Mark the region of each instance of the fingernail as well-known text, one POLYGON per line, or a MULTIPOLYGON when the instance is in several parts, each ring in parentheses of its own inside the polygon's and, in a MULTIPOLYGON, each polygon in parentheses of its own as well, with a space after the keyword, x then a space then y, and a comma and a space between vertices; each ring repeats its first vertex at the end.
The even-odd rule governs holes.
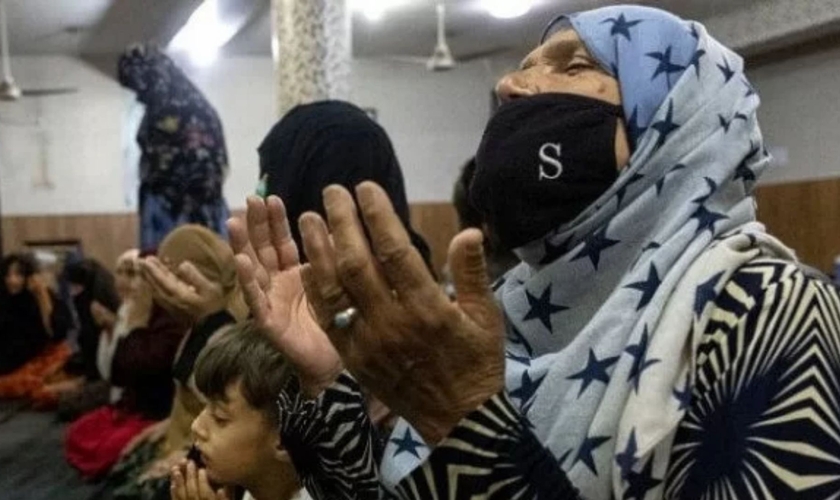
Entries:
POLYGON ((357 195, 364 193, 366 193, 364 194, 370 193, 370 186, 367 182, 363 182, 358 184, 355 186, 355 191, 357 195))
POLYGON ((338 196, 340 196, 340 188, 336 185, 330 185, 323 190, 322 193, 323 198, 325 207, 336 202, 338 196))
POLYGON ((355 192, 360 208, 364 208, 370 205, 374 192, 370 183, 365 182, 356 186, 355 192))
POLYGON ((300 231, 302 235, 305 235, 312 231, 313 223, 312 218, 307 214, 303 214, 298 221, 298 226, 300 231))

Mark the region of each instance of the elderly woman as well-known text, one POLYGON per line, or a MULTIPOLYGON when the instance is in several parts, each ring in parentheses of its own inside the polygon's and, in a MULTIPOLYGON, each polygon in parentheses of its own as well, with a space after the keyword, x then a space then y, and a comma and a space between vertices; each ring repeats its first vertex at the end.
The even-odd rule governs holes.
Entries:
POLYGON ((479 150, 471 196, 503 243, 514 249, 523 261, 489 291, 479 233, 471 229, 455 237, 449 255, 458 301, 449 302, 425 270, 380 187, 366 182, 355 189, 358 207, 346 189, 331 186, 323 193, 327 219, 308 213, 299 221, 309 264, 299 269, 279 200, 252 209, 269 215, 262 225, 234 232, 243 283, 257 319, 287 341, 286 353, 317 396, 309 406, 326 415, 342 415, 333 393, 353 394, 326 352, 308 353, 299 348, 327 335, 350 373, 406 420, 395 429, 378 472, 356 441, 322 459, 342 458, 345 472, 364 470, 361 485, 374 475, 403 498, 571 498, 579 494, 587 498, 827 498, 840 491, 840 300, 829 284, 802 272, 791 252, 757 224, 752 188, 768 161, 755 115, 760 100, 744 76, 742 60, 713 39, 702 26, 647 7, 616 6, 563 17, 553 22, 541 45, 496 87, 504 104, 490 122, 479 150), (280 287, 301 272, 308 305, 286 316, 280 287), (312 310, 322 331, 306 320, 312 310))

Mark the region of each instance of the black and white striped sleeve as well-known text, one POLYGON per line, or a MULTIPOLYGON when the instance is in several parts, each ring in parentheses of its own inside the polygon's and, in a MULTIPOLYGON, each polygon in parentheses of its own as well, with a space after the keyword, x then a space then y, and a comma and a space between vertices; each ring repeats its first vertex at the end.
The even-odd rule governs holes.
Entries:
POLYGON ((492 398, 460 422, 447 438, 437 445, 427 461, 396 487, 400 497, 407 500, 424 499, 456 500, 480 498, 493 499, 547 499, 568 500, 580 497, 550 452, 544 448, 532 432, 529 424, 512 405, 506 394, 502 393, 492 398))
POLYGON ((280 426, 281 442, 290 455, 303 485, 314 500, 378 500, 384 494, 381 490, 378 475, 379 447, 373 426, 368 417, 362 392, 354 379, 347 374, 343 374, 315 400, 306 400, 295 385, 291 385, 279 394, 280 426))

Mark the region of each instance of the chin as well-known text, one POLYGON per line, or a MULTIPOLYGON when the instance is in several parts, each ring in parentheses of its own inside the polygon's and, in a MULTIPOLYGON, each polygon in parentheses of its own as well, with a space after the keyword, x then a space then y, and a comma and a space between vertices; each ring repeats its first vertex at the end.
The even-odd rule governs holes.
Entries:
POLYGON ((206 465, 205 470, 209 481, 214 488, 228 485, 228 482, 224 480, 223 474, 221 475, 210 465, 206 465))

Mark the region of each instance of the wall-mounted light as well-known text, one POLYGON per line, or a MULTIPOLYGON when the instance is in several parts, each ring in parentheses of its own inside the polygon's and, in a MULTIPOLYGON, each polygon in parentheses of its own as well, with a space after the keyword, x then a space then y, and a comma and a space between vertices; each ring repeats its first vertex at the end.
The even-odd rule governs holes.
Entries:
POLYGON ((184 51, 195 65, 206 66, 212 64, 218 56, 219 49, 227 43, 237 32, 237 26, 222 21, 217 0, 204 0, 192 14, 186 23, 170 42, 169 49, 176 51, 184 51))
POLYGON ((509 19, 519 17, 527 13, 532 8, 533 0, 483 0, 484 8, 494 17, 502 19, 509 19))

